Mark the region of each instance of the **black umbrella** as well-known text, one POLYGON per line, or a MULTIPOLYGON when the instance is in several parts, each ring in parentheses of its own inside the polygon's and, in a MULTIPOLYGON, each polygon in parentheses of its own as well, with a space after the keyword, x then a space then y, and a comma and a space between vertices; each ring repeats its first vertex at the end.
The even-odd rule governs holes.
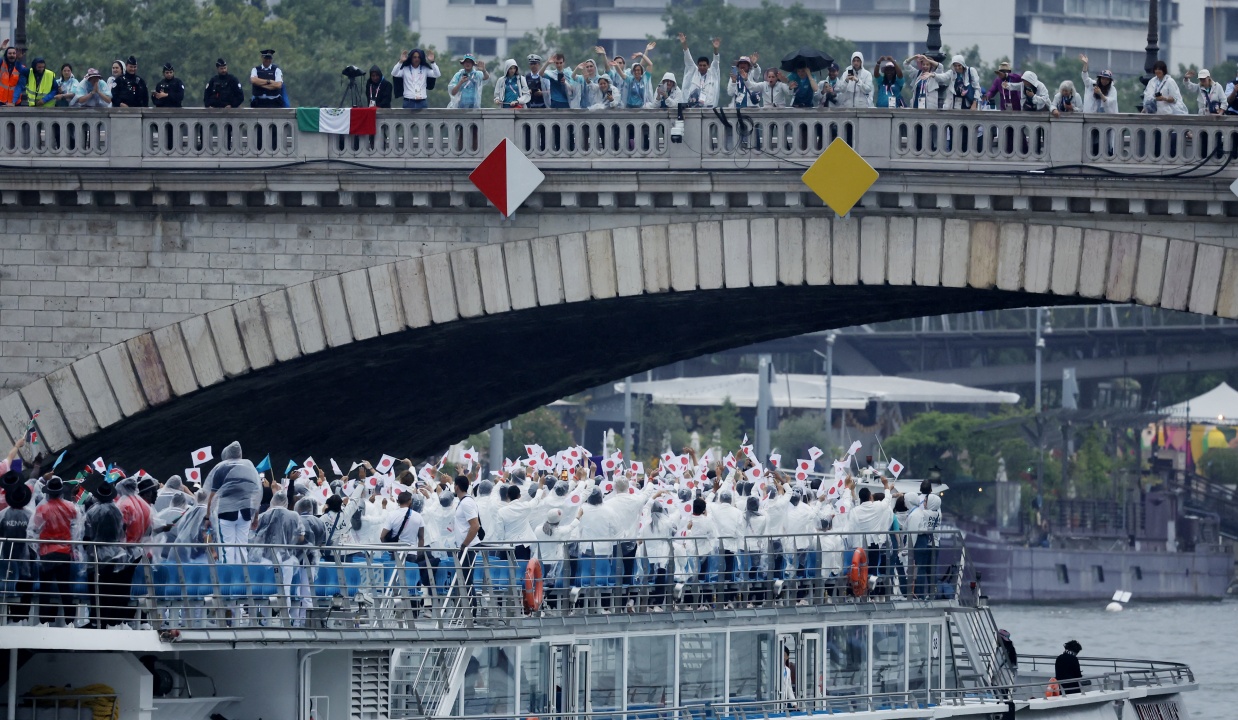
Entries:
POLYGON ((812 48, 803 47, 798 50, 785 56, 781 62, 781 69, 792 73, 801 67, 805 67, 814 72, 824 70, 834 63, 834 59, 826 53, 812 48))

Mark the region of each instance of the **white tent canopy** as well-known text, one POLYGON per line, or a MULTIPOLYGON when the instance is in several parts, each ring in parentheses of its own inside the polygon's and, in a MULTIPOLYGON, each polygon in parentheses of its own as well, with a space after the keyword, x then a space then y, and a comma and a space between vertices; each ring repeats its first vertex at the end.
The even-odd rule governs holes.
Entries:
POLYGON ((1238 422, 1238 391, 1223 382, 1216 387, 1190 400, 1163 408, 1161 412, 1172 419, 1186 421, 1188 417, 1188 407, 1190 422, 1238 422))
MULTIPOLYGON (((907 402, 941 404, 1013 404, 1019 401, 1018 393, 983 390, 955 384, 889 376, 846 376, 834 375, 832 385, 832 408, 862 410, 870 402, 907 402)), ((748 373, 639 382, 632 382, 632 393, 651 395, 653 403, 698 406, 720 406, 727 398, 738 407, 757 407, 758 374, 748 373)), ((824 409, 826 405, 826 377, 822 375, 792 374, 776 374, 771 386, 773 403, 776 408, 824 409)), ((616 383, 616 391, 623 392, 623 383, 616 383)))

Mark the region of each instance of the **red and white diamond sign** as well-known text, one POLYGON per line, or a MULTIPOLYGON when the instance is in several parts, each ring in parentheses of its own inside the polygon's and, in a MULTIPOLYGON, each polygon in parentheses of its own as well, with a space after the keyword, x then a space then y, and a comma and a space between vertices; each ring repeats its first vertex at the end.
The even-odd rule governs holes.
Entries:
POLYGON ((506 138, 489 153, 470 175, 469 179, 496 208, 506 217, 510 217, 545 179, 544 174, 508 139, 506 138))

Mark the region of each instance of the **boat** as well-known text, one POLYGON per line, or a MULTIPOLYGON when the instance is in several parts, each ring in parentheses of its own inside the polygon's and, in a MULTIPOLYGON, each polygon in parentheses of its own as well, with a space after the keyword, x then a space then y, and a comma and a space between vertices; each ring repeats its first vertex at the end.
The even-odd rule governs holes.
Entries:
MULTIPOLYGON (((900 583, 865 553, 844 533, 747 539, 745 548, 796 548, 782 574, 778 554, 740 551, 735 561, 696 554, 687 539, 657 541, 632 554, 593 559, 589 572, 573 571, 571 545, 539 542, 531 560, 520 559, 512 546, 486 546, 465 556, 390 545, 334 547, 321 552, 305 546, 144 545, 124 594, 89 581, 89 561, 101 546, 75 542, 70 605, 48 625, 9 624, 3 630, 6 717, 13 720, 49 718, 379 720, 402 718, 561 720, 766 720, 821 716, 910 720, 920 718, 1186 718, 1185 694, 1197 687, 1188 665, 1154 660, 1080 658, 1082 679, 1053 679, 1054 658, 1020 656, 1017 677, 997 649, 997 624, 961 532, 941 532, 926 584, 900 583), (113 628, 90 627, 110 617, 113 628)), ((0 601, 6 623, 21 622, 20 589, 8 583, 0 601)))

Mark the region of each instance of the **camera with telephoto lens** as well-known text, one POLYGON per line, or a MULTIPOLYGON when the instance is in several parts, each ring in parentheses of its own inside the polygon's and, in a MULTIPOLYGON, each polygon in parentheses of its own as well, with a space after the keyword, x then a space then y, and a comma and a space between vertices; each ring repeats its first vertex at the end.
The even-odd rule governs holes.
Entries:
POLYGON ((344 68, 341 72, 341 74, 349 78, 357 78, 361 77, 366 73, 355 65, 351 65, 344 68))

